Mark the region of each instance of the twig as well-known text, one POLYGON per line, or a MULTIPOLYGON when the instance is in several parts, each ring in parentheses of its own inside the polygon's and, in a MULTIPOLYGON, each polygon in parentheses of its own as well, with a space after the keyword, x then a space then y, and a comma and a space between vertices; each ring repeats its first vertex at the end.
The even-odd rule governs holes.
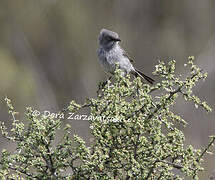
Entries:
MULTIPOLYGON (((161 104, 163 105, 157 105, 156 109, 149 115, 147 119, 149 120, 150 119, 158 112, 165 103, 161 104)), ((173 97, 173 95, 181 91, 182 86, 178 87, 175 91, 169 93, 169 96, 167 97, 165 102, 169 100, 173 97)))
MULTIPOLYGON (((29 177, 37 179, 41 179, 37 177, 21 169, 16 168, 11 166, 8 166, 8 168, 14 171, 20 172, 21 173, 29 177)), ((0 163, 2 166, 2 162, 0 162, 0 163)))
POLYGON ((205 148, 197 159, 197 162, 201 161, 200 160, 209 149, 213 144, 215 141, 215 137, 214 135, 207 147, 205 148))

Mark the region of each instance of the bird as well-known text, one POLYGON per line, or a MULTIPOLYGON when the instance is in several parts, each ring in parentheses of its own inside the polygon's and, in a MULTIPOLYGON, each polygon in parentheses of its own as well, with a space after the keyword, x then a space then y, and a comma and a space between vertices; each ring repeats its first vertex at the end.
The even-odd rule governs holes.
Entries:
POLYGON ((106 71, 112 74, 114 74, 116 67, 117 63, 119 65, 119 69, 121 69, 123 73, 123 76, 130 73, 136 77, 140 76, 139 77, 146 80, 148 83, 152 84, 154 83, 154 79, 146 75, 139 70, 133 66, 132 62, 134 62, 134 60, 128 56, 128 55, 125 50, 123 50, 119 44, 121 40, 116 32, 111 31, 106 29, 101 29, 98 39, 99 47, 97 51, 99 62, 104 69, 106 71))

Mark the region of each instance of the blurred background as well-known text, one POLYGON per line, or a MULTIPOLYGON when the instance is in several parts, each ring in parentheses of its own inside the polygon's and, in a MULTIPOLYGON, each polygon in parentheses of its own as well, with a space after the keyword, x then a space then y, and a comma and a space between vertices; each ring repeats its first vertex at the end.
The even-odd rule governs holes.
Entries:
MULTIPOLYGON (((208 101, 209 105, 214 109, 215 95, 215 61, 215 1, 203 0, 177 1, 169 0, 165 1, 147 0, 143 1, 137 0, 72 0, 68 1, 60 0, 22 0, 16 1, 0 0, 0 96, 1 100, 0 107, 0 120, 5 122, 10 128, 10 118, 3 100, 5 96, 11 98, 19 114, 17 119, 24 119, 25 107, 31 106, 40 111, 58 112, 73 99, 78 103, 83 103, 87 97, 96 97, 97 84, 101 81, 106 80, 107 76, 100 67, 97 59, 98 35, 101 29, 105 28, 117 32, 122 40, 121 45, 135 60, 135 65, 145 73, 150 76, 159 59, 166 61, 176 58, 178 71, 186 75, 183 65, 186 61, 188 56, 194 55, 198 65, 208 72, 207 80, 198 84, 195 89, 195 93, 202 99, 208 101)), ((184 129, 188 143, 197 148, 201 148, 209 142, 209 135, 215 134, 215 113, 207 114, 200 109, 195 109, 192 104, 179 99, 175 108, 178 113, 188 121, 189 126, 184 129)), ((72 125, 74 132, 88 141, 90 135, 87 121, 66 121, 72 125)), ((201 174, 201 179, 209 179, 215 175, 215 156, 207 156, 205 164, 206 171, 201 174)), ((0 148, 11 148, 10 144, 1 138, 0 148)))

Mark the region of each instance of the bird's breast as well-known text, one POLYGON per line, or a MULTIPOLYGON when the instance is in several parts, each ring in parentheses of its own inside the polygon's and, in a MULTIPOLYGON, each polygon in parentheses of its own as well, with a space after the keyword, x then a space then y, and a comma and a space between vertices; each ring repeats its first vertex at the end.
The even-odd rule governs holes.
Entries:
POLYGON ((111 73, 113 73, 115 69, 115 65, 114 61, 115 62, 113 57, 111 53, 108 51, 108 52, 103 49, 100 49, 98 52, 99 61, 102 67, 107 71, 111 73))

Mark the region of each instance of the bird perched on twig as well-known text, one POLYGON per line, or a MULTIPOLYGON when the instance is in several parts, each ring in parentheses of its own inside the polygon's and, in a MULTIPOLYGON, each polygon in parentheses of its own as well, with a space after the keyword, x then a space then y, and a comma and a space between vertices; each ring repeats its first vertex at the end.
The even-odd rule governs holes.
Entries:
POLYGON ((133 60, 129 57, 125 51, 120 47, 119 43, 121 40, 119 39, 119 35, 115 32, 106 29, 102 29, 100 32, 99 37, 99 43, 98 56, 100 64, 101 64, 106 71, 112 74, 114 73, 116 66, 117 62, 119 64, 119 68, 123 71, 123 75, 130 73, 136 76, 137 77, 138 76, 145 80, 151 84, 155 81, 151 78, 147 76, 137 69, 132 65, 133 60))

